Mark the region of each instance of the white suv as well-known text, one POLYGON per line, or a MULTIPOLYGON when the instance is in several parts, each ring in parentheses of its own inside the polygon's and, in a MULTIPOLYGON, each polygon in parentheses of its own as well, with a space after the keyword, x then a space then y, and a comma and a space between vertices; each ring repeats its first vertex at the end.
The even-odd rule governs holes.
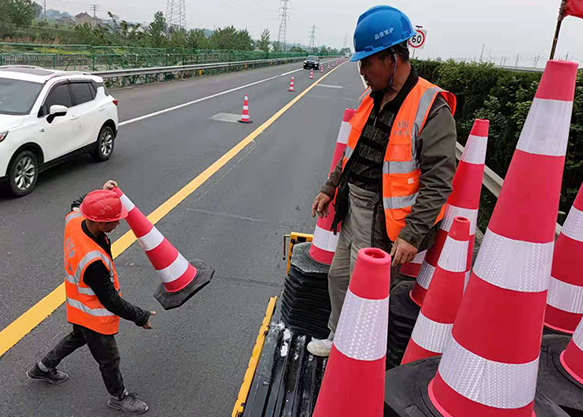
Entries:
POLYGON ((118 126, 117 100, 108 94, 102 78, 88 74, 48 70, 30 66, 2 66, 0 70, 0 180, 6 180, 13 195, 19 197, 29 194, 34 188, 40 172, 61 162, 72 156, 90 152, 96 161, 106 161, 112 156, 118 126))

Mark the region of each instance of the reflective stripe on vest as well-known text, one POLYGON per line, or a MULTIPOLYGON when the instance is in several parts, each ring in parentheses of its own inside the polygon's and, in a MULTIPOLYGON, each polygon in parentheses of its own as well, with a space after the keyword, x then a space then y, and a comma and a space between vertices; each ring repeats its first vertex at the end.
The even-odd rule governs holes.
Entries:
MULTIPOLYGON (((417 85, 410 91, 396 116, 392 126, 383 164, 383 175, 382 184, 387 233, 390 240, 395 241, 405 224, 405 218, 410 213, 419 193, 421 171, 419 159, 417 153, 417 142, 422 132, 432 107, 438 95, 442 95, 448 104, 453 114, 456 107, 456 100, 454 95, 445 91, 420 77, 417 85)), ((362 99, 362 103, 350 122, 352 128, 343 159, 343 170, 353 154, 363 131, 374 107, 374 100, 368 95, 362 99)), ((443 206, 435 222, 439 222, 444 217, 445 209, 443 206)))
POLYGON ((68 216, 67 214, 66 219, 65 221, 67 225, 71 220, 72 220, 76 218, 82 217, 82 215, 81 213, 77 211, 72 211, 68 216))

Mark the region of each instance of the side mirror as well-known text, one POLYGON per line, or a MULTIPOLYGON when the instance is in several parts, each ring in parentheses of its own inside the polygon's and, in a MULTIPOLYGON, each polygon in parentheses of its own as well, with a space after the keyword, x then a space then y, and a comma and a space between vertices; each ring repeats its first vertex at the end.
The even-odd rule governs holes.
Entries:
POLYGON ((57 117, 61 117, 66 115, 68 111, 68 107, 61 105, 52 105, 49 110, 49 114, 46 120, 50 123, 57 117))

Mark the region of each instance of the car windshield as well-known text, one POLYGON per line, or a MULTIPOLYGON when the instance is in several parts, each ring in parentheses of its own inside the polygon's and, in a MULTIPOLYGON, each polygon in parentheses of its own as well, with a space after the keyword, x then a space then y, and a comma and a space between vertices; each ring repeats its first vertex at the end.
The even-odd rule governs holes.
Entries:
POLYGON ((33 106, 43 86, 43 84, 5 78, 0 78, 0 114, 13 115, 24 115, 29 113, 33 106))
POLYGON ((308 58, 306 59, 311 60, 317 60, 319 59, 315 56, 308 56, 308 58))

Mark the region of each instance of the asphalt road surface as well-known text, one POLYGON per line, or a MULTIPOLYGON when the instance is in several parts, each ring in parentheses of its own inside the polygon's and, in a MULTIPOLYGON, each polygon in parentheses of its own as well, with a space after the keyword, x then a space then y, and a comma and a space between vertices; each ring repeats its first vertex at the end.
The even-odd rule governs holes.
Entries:
MULTIPOLYGON (((282 238, 289 231, 313 232, 315 222, 310 215, 310 204, 326 177, 344 109, 357 106, 363 86, 354 63, 341 65, 284 112, 279 111, 323 76, 319 71, 311 81, 307 70, 279 76, 299 68, 295 64, 115 91, 111 92, 120 102, 120 118, 122 122, 113 158, 99 165, 84 156, 42 174, 34 193, 22 199, 11 199, 6 192, 0 192, 0 330, 7 327, 63 282, 62 261, 63 219, 73 199, 101 186, 107 179, 115 179, 142 212, 149 214, 276 114, 274 122, 156 224, 158 228, 188 259, 202 259, 217 270, 213 283, 178 310, 164 311, 152 295, 160 280, 137 243, 133 244, 115 260, 125 298, 141 307, 159 312, 152 320, 154 330, 147 331, 123 320, 117 338, 122 357, 121 368, 127 388, 150 404, 149 416, 230 417, 270 295, 278 295, 283 287, 286 263, 282 260, 282 238), (249 94, 252 125, 211 119, 222 112, 221 120, 233 118, 241 112, 244 94, 249 94), (287 92, 291 75, 295 77, 296 93, 287 92), (151 117, 134 120, 158 112, 151 117)), ((114 416, 120 414, 105 405, 108 397, 97 366, 86 346, 63 361, 60 368, 69 373, 71 379, 59 387, 28 380, 25 372, 71 330, 66 321, 65 309, 62 305, 0 358, 0 417, 31 416, 114 416)), ((129 230, 124 223, 111 236, 113 242, 129 230)))

